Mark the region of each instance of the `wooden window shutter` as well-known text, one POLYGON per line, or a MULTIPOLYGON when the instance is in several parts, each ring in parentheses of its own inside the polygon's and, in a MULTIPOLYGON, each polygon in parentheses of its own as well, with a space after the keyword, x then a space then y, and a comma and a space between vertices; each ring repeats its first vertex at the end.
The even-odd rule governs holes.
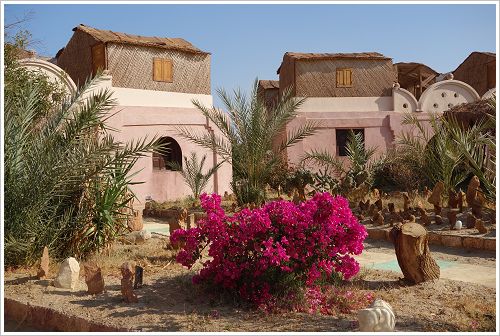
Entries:
POLYGON ((352 87, 352 69, 337 69, 336 72, 336 78, 337 87, 352 87))
POLYGON ((173 65, 172 60, 168 59, 156 58, 154 58, 153 63, 153 80, 155 81, 168 82, 172 82, 173 80, 173 65))
POLYGON ((92 74, 94 75, 99 71, 97 70, 102 70, 106 69, 105 60, 105 45, 104 43, 100 43, 93 46, 92 47, 92 74))
POLYGON ((337 87, 342 87, 344 84, 344 77, 343 79, 344 71, 343 73, 342 69, 337 69, 336 73, 337 83, 337 87))

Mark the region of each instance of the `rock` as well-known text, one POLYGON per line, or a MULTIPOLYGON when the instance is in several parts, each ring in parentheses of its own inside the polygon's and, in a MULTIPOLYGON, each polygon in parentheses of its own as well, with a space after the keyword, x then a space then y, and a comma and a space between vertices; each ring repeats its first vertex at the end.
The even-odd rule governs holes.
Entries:
POLYGON ((462 228, 462 222, 459 220, 458 219, 455 223, 455 230, 461 230, 462 228))
POLYGON ((380 299, 376 299, 370 306, 369 308, 358 310, 359 331, 364 332, 393 332, 395 325, 395 316, 393 312, 392 307, 386 302, 380 299))
POLYGON ((453 209, 449 209, 447 216, 449 221, 450 229, 454 229, 455 228, 456 220, 459 209, 455 209, 451 208, 453 209))
POLYGON ((383 209, 383 204, 381 199, 380 198, 374 203, 376 207, 377 207, 379 211, 383 209))
POLYGON ((44 279, 48 277, 49 273, 49 263, 50 261, 48 252, 48 248, 46 245, 43 250, 42 256, 40 260, 40 265, 37 274, 38 279, 44 279))
POLYGON ((441 216, 439 215, 435 215, 435 224, 437 225, 441 225, 443 224, 443 220, 441 216))
POLYGON ((143 283, 143 271, 144 269, 140 266, 136 265, 135 267, 134 286, 133 285, 134 289, 136 289, 142 287, 143 283))
POLYGON ((469 183, 467 190, 466 196, 466 200, 469 207, 472 207, 472 205, 476 197, 476 195, 480 185, 480 181, 478 177, 477 176, 473 176, 473 177, 469 183))
POLYGON ((135 231, 128 234, 124 237, 124 241, 127 243, 132 244, 142 244, 147 240, 151 238, 151 233, 144 229, 140 231, 135 231))
POLYGON ((484 234, 488 233, 488 229, 484 226, 483 221, 481 219, 477 219, 475 223, 475 227, 479 232, 480 234, 484 234))
POLYGON ((448 203, 448 207, 451 208, 457 208, 458 206, 458 194, 451 189, 449 191, 448 203))
POLYGON ((123 263, 121 267, 121 272, 122 276, 121 283, 121 290, 122 296, 126 303, 131 303, 138 302, 137 297, 133 290, 133 285, 135 270, 135 263, 128 261, 123 263))
POLYGON ((85 263, 84 266, 85 277, 85 281, 87 285, 88 291, 87 289, 88 294, 94 295, 104 292, 104 280, 101 272, 101 268, 96 265, 98 264, 92 263, 85 263))
POLYGON ((58 275, 54 281, 54 286, 60 288, 64 288, 74 290, 78 287, 80 267, 78 262, 74 257, 70 257, 66 259, 61 265, 59 269, 58 275))
POLYGON ((388 209, 390 213, 395 213, 395 207, 394 203, 388 203, 388 209))
POLYGON ((403 202, 404 202, 403 208, 405 212, 409 210, 409 208, 410 200, 407 192, 403 192, 402 194, 403 198, 403 202))

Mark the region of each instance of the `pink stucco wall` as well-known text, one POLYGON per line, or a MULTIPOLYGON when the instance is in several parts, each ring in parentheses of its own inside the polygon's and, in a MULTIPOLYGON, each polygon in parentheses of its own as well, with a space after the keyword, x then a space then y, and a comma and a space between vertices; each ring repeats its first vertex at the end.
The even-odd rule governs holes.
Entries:
MULTIPOLYGON (((188 156, 192 152, 196 152, 199 159, 206 154, 205 171, 215 164, 213 152, 198 146, 178 135, 177 126, 187 126, 195 133, 207 132, 211 128, 207 121, 197 109, 193 108, 137 106, 117 106, 112 113, 116 113, 109 121, 109 125, 119 130, 113 134, 118 141, 131 141, 146 137, 149 139, 167 136, 174 138, 180 146, 183 156, 188 156)), ((138 198, 139 203, 143 203, 148 196, 157 201, 173 200, 182 198, 191 195, 191 191, 185 183, 183 178, 179 172, 153 169, 152 160, 152 153, 147 156, 139 159, 134 169, 138 173, 134 177, 134 181, 143 181, 144 183, 132 186, 132 189, 138 198)), ((231 180, 231 166, 226 162, 217 172, 217 184, 212 177, 205 192, 216 192, 223 195, 225 191, 230 192, 229 184, 231 180)), ((221 162, 221 158, 216 158, 217 162, 221 162)))
MULTIPOLYGON (((472 102, 480 98, 473 88, 462 82, 451 80, 447 80, 434 84, 425 91, 418 102, 410 92, 395 86, 392 97, 309 97, 299 111, 299 115, 287 125, 287 133, 309 122, 314 122, 320 125, 318 132, 288 149, 286 155, 289 162, 294 165, 299 164, 305 153, 314 150, 326 150, 336 157, 336 129, 364 129, 366 147, 376 148, 375 157, 379 157, 396 145, 396 141, 403 133, 412 132, 416 134, 412 126, 403 124, 403 120, 406 113, 412 113, 421 121, 427 131, 432 131, 429 122, 432 114, 439 115, 451 106, 463 103, 472 102)), ((309 163, 309 169, 317 170, 319 166, 309 163)))

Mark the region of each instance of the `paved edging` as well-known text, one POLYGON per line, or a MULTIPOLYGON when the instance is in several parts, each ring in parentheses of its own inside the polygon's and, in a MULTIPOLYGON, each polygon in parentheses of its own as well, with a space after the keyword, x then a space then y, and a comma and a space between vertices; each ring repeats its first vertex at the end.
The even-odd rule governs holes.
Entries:
POLYGON ((4 319, 12 320, 22 324, 27 324, 37 329, 50 331, 73 332, 123 332, 130 331, 127 329, 114 327, 94 322, 85 318, 69 315, 51 308, 40 306, 29 304, 31 303, 8 298, 4 298, 4 319))
MULTIPOLYGON (((496 250, 496 238, 492 237, 480 237, 462 236, 445 234, 441 234, 434 232, 428 231, 429 244, 434 245, 438 245, 450 247, 456 247, 461 248, 494 251, 496 250)), ((373 239, 390 241, 390 234, 391 228, 367 228, 368 237, 373 239)))

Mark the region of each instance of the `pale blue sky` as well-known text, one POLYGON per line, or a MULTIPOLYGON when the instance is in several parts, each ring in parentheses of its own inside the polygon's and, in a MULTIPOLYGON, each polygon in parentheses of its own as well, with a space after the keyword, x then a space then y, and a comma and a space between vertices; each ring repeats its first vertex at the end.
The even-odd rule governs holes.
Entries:
POLYGON ((353 4, 349 5, 329 4, 318 5, 294 4, 272 5, 180 5, 164 4, 158 5, 128 4, 100 5, 55 4, 21 5, 5 3, 5 24, 13 21, 32 11, 32 19, 24 24, 24 28, 29 30, 39 42, 34 48, 41 55, 52 56, 69 41, 74 27, 81 23, 97 28, 148 36, 182 37, 201 49, 212 53, 212 89, 223 87, 228 90, 239 87, 247 89, 256 77, 260 79, 277 79, 276 71, 286 51, 305 52, 351 52, 376 51, 393 58, 393 62, 423 62, 441 73, 453 70, 473 51, 487 51, 496 52, 496 10, 494 4, 455 4, 437 5, 423 4, 409 5, 353 4))

